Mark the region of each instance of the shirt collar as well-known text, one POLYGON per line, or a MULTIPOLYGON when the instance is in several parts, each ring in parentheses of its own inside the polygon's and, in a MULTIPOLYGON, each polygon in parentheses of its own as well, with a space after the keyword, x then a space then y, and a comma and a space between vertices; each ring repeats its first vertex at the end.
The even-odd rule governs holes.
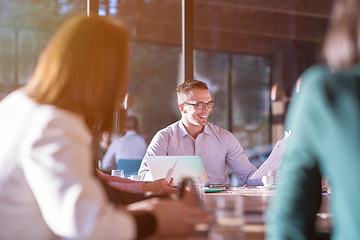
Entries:
POLYGON ((185 135, 189 135, 183 124, 182 120, 180 120, 179 123, 180 133, 183 138, 185 135))
POLYGON ((126 135, 136 135, 137 134, 136 131, 132 130, 128 130, 125 134, 126 135))
POLYGON ((204 131, 202 131, 206 134, 210 135, 214 135, 209 126, 209 123, 207 123, 204 128, 204 131))
MULTIPOLYGON (((179 127, 181 131, 180 132, 181 136, 184 137, 185 135, 189 135, 190 136, 187 131, 184 125, 183 124, 182 120, 180 120, 179 123, 179 127)), ((206 134, 210 135, 214 135, 209 126, 209 123, 207 123, 204 128, 204 129, 203 133, 206 134)))

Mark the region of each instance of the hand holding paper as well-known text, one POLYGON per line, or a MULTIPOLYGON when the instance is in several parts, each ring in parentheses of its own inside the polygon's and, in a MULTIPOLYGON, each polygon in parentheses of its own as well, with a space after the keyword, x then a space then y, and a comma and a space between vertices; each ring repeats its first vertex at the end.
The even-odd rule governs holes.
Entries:
POLYGON ((268 158, 266 160, 250 178, 251 179, 262 178, 262 176, 267 176, 270 171, 273 172, 278 170, 282 161, 283 156, 285 149, 287 141, 291 134, 291 130, 290 132, 285 132, 285 135, 283 139, 278 141, 274 147, 268 158))

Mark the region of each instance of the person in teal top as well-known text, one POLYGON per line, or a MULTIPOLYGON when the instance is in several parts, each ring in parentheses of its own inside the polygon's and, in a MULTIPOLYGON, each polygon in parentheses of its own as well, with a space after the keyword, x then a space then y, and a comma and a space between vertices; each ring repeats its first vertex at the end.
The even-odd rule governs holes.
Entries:
POLYGON ((321 203, 321 180, 324 176, 328 178, 332 191, 330 206, 330 210, 333 215, 331 239, 340 240, 360 239, 360 186, 360 51, 360 0, 335 0, 331 24, 326 36, 323 48, 323 54, 327 64, 314 66, 307 70, 302 76, 300 92, 295 94, 287 114, 285 128, 292 131, 280 171, 280 183, 272 200, 266 218, 267 230, 266 239, 270 240, 295 239, 316 239, 316 231, 314 226, 316 215, 321 203))

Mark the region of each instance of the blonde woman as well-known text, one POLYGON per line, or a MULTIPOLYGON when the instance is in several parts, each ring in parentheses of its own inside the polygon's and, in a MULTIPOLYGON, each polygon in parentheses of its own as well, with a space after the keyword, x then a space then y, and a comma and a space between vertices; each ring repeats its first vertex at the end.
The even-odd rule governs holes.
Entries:
POLYGON ((42 54, 31 78, 26 86, 8 95, 0 104, 0 144, 3 148, 0 152, 0 239, 135 239, 153 234, 168 236, 182 235, 190 232, 194 224, 207 219, 198 207, 191 206, 179 201, 153 199, 142 204, 147 207, 145 211, 130 211, 112 204, 103 186, 95 175, 95 167, 93 163, 92 141, 96 136, 99 125, 102 131, 111 130, 114 112, 121 106, 127 86, 128 62, 128 36, 123 26, 103 17, 94 17, 78 16, 66 22, 55 34, 42 54))

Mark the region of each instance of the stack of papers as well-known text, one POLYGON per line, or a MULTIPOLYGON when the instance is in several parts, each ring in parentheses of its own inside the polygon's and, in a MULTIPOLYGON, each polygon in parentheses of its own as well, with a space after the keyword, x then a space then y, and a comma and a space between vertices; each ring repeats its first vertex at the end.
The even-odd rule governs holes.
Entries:
POLYGON ((289 133, 285 131, 285 135, 283 139, 278 141, 277 142, 268 158, 266 160, 250 178, 251 179, 256 179, 264 177, 262 176, 266 176, 271 172, 273 172, 278 170, 282 161, 286 145, 288 139, 291 134, 291 130, 289 133))

